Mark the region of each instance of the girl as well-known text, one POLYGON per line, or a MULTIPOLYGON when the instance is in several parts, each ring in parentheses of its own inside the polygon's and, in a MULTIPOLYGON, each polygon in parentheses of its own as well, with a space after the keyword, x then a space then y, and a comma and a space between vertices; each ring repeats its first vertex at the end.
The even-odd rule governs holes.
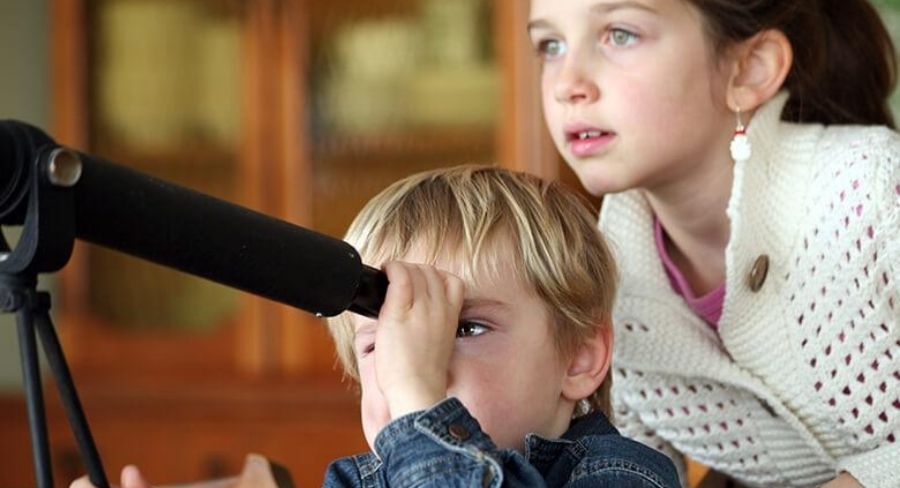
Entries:
POLYGON ((864 0, 532 0, 529 34, 542 61, 542 93, 545 118, 557 148, 591 194, 605 195, 599 226, 617 249, 623 281, 617 304, 613 399, 623 432, 662 450, 679 462, 685 454, 750 485, 900 487, 900 205, 900 140, 885 100, 895 84, 895 51, 875 10, 864 0))

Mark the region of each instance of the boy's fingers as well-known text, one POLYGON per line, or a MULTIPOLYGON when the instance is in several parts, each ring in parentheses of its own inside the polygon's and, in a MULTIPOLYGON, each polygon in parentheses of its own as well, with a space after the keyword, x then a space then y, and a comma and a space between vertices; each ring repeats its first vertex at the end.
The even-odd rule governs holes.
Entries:
POLYGON ((405 310, 407 310, 411 307, 413 300, 413 284, 409 269, 399 262, 393 262, 385 264, 384 268, 389 280, 388 293, 387 291, 386 302, 390 299, 392 303, 395 302, 405 310))
POLYGON ((439 271, 435 267, 422 265, 418 266, 423 278, 423 283, 426 288, 428 297, 433 300, 436 299, 443 301, 445 296, 444 283, 439 271))
POLYGON ((128 465, 123 468, 121 474, 121 488, 152 488, 151 484, 146 480, 144 478, 137 467, 133 465, 128 465))
POLYGON ((445 289, 448 300, 456 313, 457 313, 461 310, 465 292, 465 286, 463 281, 455 275, 447 273, 443 275, 445 289))
POLYGON ((69 488, 97 488, 92 485, 87 476, 83 476, 75 480, 71 483, 69 488))
POLYGON ((446 303, 450 307, 444 309, 449 315, 445 318, 451 321, 453 330, 455 331, 462 304, 464 292, 464 286, 462 280, 454 274, 434 268, 430 268, 429 279, 429 283, 432 290, 433 296, 439 297, 442 302, 446 303))
POLYGON ((430 295, 427 275, 425 273, 423 265, 409 265, 408 271, 416 299, 421 299, 421 294, 424 293, 426 297, 430 297, 430 295))

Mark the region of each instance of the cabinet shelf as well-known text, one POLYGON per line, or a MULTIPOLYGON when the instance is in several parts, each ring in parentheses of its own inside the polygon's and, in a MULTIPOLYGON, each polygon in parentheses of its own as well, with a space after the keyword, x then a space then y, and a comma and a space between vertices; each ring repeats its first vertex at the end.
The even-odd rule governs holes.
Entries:
POLYGON ((493 158, 495 148, 493 132, 475 129, 439 128, 392 132, 380 134, 332 135, 321 138, 315 146, 314 162, 317 166, 326 167, 333 165, 354 165, 368 161, 402 163, 419 160, 431 161, 435 160, 448 161, 458 159, 460 163, 469 162, 487 162, 493 158))
POLYGON ((96 144, 95 153, 114 162, 141 169, 191 168, 207 170, 226 169, 233 169, 237 164, 238 157, 235 150, 210 142, 198 141, 156 149, 148 149, 101 141, 96 144))

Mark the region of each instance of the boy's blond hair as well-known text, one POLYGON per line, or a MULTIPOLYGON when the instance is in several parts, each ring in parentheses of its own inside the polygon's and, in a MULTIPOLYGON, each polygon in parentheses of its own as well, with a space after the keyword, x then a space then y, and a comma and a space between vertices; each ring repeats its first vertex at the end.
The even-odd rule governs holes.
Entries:
MULTIPOLYGON (((559 351, 565 358, 601 327, 611 327, 611 315, 617 280, 613 258, 597 228, 595 217, 582 197, 558 183, 545 181, 531 175, 489 166, 471 165, 440 169, 419 173, 396 182, 369 201, 350 226, 344 239, 359 250, 364 262, 373 266, 404 257, 414 246, 421 246, 432 264, 439 256, 452 256, 464 263, 463 278, 469 280, 477 269, 497 277, 498 262, 510 263, 516 276, 501 278, 507 280, 513 278, 530 287, 546 305, 559 351)), ((348 312, 329 320, 329 327, 346 374, 358 380, 357 364, 353 349, 354 331, 348 312)), ((608 395, 609 379, 589 400, 592 408, 609 414, 608 395)))

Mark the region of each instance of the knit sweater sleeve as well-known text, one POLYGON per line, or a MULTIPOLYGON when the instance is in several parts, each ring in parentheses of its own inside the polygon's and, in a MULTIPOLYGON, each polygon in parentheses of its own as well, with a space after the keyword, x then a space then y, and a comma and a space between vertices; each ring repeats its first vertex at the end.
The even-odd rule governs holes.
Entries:
POLYGON ((615 425, 623 436, 640 442, 665 454, 673 461, 682 485, 686 487, 686 468, 684 456, 667 441, 642 422, 636 411, 630 409, 614 387, 612 395, 613 419, 615 425))
POLYGON ((877 222, 873 224, 871 234, 881 237, 878 252, 884 253, 885 259, 878 259, 883 265, 874 301, 887 301, 891 315, 885 324, 870 324, 874 334, 889 334, 892 345, 883 359, 888 361, 874 361, 856 380, 864 379, 866 383, 874 385, 874 390, 843 420, 858 427, 861 438, 869 439, 872 444, 869 449, 856 452, 837 458, 838 468, 851 474, 866 488, 877 488, 900 487, 897 475, 900 470, 900 397, 896 394, 900 376, 900 289, 897 285, 900 281, 900 138, 895 137, 889 147, 893 149, 881 163, 885 163, 873 188, 873 196, 880 195, 885 197, 878 199, 882 205, 877 214, 877 222), (888 394, 893 390, 895 395, 888 394))

